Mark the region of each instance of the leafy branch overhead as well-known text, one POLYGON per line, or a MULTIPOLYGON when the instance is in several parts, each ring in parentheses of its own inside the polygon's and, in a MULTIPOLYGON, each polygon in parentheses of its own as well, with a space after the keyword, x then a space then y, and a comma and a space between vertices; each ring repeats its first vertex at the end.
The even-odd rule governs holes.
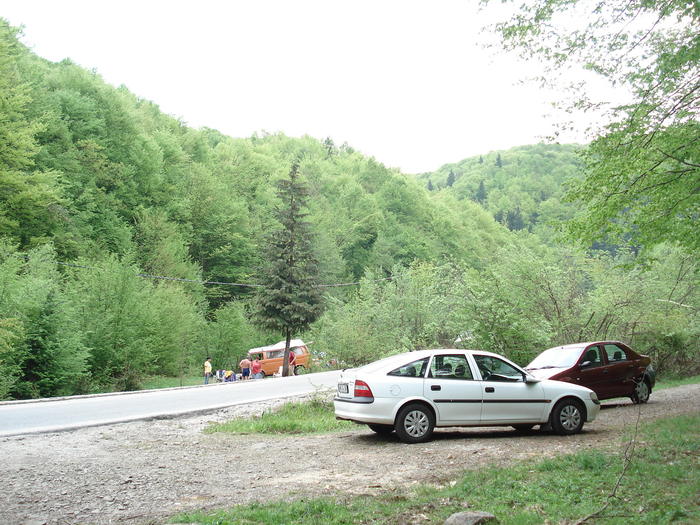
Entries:
POLYGON ((614 0, 605 2, 557 0, 530 0, 520 7, 510 20, 497 25, 505 48, 518 51, 525 57, 538 56, 549 66, 542 82, 557 83, 572 70, 590 71, 629 94, 626 102, 616 104, 597 99, 584 81, 567 102, 570 108, 597 110, 607 106, 607 117, 593 132, 593 141, 585 154, 586 178, 572 185, 568 198, 586 206, 588 212, 571 224, 572 236, 589 244, 604 237, 611 242, 628 241, 639 247, 648 247, 663 240, 676 242, 694 252, 700 251, 700 234, 695 224, 700 210, 700 128, 697 117, 700 106, 700 36, 700 4, 681 0, 662 1, 614 0))

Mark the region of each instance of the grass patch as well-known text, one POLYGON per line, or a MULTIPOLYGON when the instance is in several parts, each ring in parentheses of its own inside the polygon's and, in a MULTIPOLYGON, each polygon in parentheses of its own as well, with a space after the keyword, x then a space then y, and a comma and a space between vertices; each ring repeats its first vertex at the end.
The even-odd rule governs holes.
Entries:
POLYGON ((177 377, 155 376, 145 378, 142 382, 142 389, 146 390, 188 386, 202 385, 204 380, 203 376, 184 376, 183 378, 177 377))
MULTIPOLYGON (((237 506, 232 509, 213 513, 186 513, 173 518, 175 523, 230 524, 322 524, 423 522, 440 524, 451 514, 468 508, 490 512, 496 515, 502 524, 524 525, 573 521, 596 511, 602 507, 618 478, 622 465, 620 454, 599 450, 591 450, 534 463, 520 462, 508 467, 468 471, 450 487, 440 488, 426 487, 400 494, 396 493, 347 498, 341 496, 301 500, 290 502, 281 501, 237 506)), ((700 415, 669 418, 647 424, 640 430, 635 456, 618 490, 617 497, 602 515, 588 523, 623 524, 685 524, 700 523, 700 472, 698 465, 700 454, 700 415)), ((352 472, 348 472, 348 482, 352 483, 352 472)))
POLYGON ((655 385, 654 390, 658 390, 668 388, 686 385, 691 384, 695 384, 700 383, 700 375, 696 375, 691 377, 681 378, 666 378, 658 380, 655 385))
POLYGON ((349 422, 336 420, 332 401, 317 396, 308 401, 300 402, 287 402, 275 410, 264 412, 261 416, 245 419, 235 419, 224 423, 212 424, 204 431, 209 433, 218 432, 225 432, 243 434, 257 433, 264 434, 302 434, 323 433, 354 428, 354 424, 349 422))

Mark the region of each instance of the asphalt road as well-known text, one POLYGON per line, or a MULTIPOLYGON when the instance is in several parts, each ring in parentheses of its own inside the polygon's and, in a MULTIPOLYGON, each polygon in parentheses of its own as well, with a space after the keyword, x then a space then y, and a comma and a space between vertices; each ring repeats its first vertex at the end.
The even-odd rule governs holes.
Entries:
POLYGON ((335 388, 340 371, 331 371, 284 378, 272 378, 169 389, 51 399, 23 401, 0 402, 0 437, 35 433, 59 431, 89 426, 94 426, 161 417, 167 417, 202 412, 230 406, 308 394, 318 389, 335 388))

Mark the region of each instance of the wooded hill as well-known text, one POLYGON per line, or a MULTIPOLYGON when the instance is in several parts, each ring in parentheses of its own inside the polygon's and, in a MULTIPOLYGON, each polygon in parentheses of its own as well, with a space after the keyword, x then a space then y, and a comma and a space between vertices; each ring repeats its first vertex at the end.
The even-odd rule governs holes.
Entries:
POLYGON ((458 334, 468 335, 469 345, 499 351, 523 361, 547 345, 604 335, 632 342, 672 364, 684 362, 697 348, 697 312, 675 304, 697 304, 696 261, 671 246, 658 247, 659 261, 643 270, 628 270, 609 257, 583 253, 564 245, 550 246, 526 231, 571 213, 560 201, 564 182, 577 174, 576 147, 537 145, 466 160, 415 180, 330 139, 292 138, 279 134, 233 139, 211 129, 193 129, 122 87, 107 86, 97 73, 84 70, 67 60, 55 64, 37 57, 18 41, 16 30, 0 20, 0 398, 45 396, 137 387, 146 375, 198 373, 205 356, 212 355, 215 368, 233 367, 248 348, 280 340, 281 334, 262 331, 251 320, 252 285, 258 284, 267 231, 275 229, 275 182, 286 176, 295 160, 310 193, 308 212, 323 286, 362 282, 351 286, 324 286, 325 312, 303 338, 314 340, 313 350, 352 365, 405 349, 453 344, 458 334), (427 179, 451 191, 427 191, 427 179), (524 226, 507 220, 518 209, 524 226))
POLYGON ((469 158, 453 164, 446 164, 435 172, 422 174, 417 177, 431 191, 448 191, 460 200, 468 199, 479 203, 490 212, 498 222, 504 224, 511 230, 542 230, 544 225, 557 223, 569 219, 575 214, 576 208, 570 203, 564 202, 566 183, 581 178, 582 162, 579 154, 583 147, 576 145, 548 144, 515 147, 507 151, 498 151, 469 158))

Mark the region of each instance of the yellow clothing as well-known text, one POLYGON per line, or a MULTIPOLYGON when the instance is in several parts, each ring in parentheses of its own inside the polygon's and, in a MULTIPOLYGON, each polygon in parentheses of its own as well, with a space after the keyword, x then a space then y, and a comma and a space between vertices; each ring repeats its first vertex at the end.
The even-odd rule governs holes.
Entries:
POLYGON ((211 374, 212 370, 212 366, 210 361, 208 360, 206 360, 204 364, 204 373, 207 374, 211 374))

